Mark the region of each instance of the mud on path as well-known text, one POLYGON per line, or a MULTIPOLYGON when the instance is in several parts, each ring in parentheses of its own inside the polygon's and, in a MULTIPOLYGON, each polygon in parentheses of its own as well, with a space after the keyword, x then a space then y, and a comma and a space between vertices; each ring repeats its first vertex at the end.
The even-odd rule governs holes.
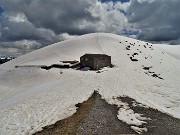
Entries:
MULTIPOLYGON (((96 92, 94 92, 92 96, 86 101, 80 104, 75 105, 78 107, 78 108, 76 113, 69 117, 65 119, 59 121, 52 125, 44 127, 43 130, 36 133, 33 135, 89 135, 93 134, 100 135, 133 135, 138 134, 132 130, 129 125, 117 119, 117 113, 119 109, 117 106, 108 104, 105 100, 101 99, 101 96, 96 92)), ((129 104, 129 105, 135 112, 143 114, 151 119, 149 122, 141 127, 145 126, 148 128, 148 132, 144 133, 141 134, 148 135, 162 135, 160 134, 167 135, 171 134, 175 135, 179 135, 180 131, 180 120, 174 118, 153 109, 136 106, 131 105, 135 102, 133 99, 126 97, 120 97, 119 100, 120 100, 129 104)))

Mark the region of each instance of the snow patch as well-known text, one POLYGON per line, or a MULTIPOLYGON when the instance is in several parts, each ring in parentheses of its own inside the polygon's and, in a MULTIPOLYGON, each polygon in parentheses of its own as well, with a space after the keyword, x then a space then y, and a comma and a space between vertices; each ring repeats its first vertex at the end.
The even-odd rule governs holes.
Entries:
POLYGON ((149 130, 146 128, 140 128, 135 126, 131 126, 131 130, 132 129, 139 134, 143 134, 141 133, 146 132, 149 130))
POLYGON ((123 102, 120 100, 114 97, 112 98, 106 99, 107 102, 111 104, 117 105, 118 108, 119 106, 118 116, 117 114, 118 119, 128 124, 129 125, 134 125, 130 127, 138 133, 141 133, 145 131, 146 133, 147 128, 141 128, 137 126, 143 126, 141 125, 148 123, 145 121, 150 120, 152 119, 144 117, 143 118, 143 114, 140 114, 136 113, 130 108, 128 103, 124 102, 123 102))

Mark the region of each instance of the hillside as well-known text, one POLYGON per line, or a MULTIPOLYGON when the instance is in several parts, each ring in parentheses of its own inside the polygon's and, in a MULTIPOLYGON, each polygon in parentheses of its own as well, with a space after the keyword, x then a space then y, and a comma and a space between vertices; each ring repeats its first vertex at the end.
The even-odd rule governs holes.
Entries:
POLYGON ((180 46, 161 45, 149 43, 130 38, 112 34, 98 33, 93 33, 74 38, 48 46, 15 59, 4 64, 0 65, 0 134, 31 134, 42 129, 42 127, 52 124, 59 120, 70 116, 77 111, 75 105, 87 100, 92 95, 94 91, 98 91, 101 96, 110 104, 114 104, 119 106, 123 106, 123 108, 119 110, 117 117, 128 124, 132 124, 138 127, 143 123, 142 117, 137 115, 129 109, 127 109, 128 106, 117 99, 117 97, 123 96, 127 96, 132 98, 146 106, 153 108, 179 119, 180 117, 180 64, 180 46), (40 69, 40 66, 44 65, 48 66, 54 64, 58 64, 62 61, 70 61, 75 60, 79 61, 80 56, 84 55, 86 53, 95 53, 106 54, 111 56, 113 68, 105 68, 101 70, 101 74, 94 71, 87 70, 87 71, 72 69, 63 69, 53 68, 49 70, 40 69), (129 117, 134 117, 132 122, 129 117))

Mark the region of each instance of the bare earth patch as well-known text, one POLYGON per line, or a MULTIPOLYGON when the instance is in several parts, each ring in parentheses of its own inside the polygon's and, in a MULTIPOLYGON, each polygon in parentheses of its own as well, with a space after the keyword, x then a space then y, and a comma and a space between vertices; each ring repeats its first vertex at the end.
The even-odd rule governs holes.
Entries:
MULTIPOLYGON (((65 119, 59 121, 52 125, 44 127, 42 131, 36 133, 33 135, 89 135, 93 134, 100 135, 133 135, 138 134, 130 128, 133 125, 128 125, 117 118, 117 114, 119 109, 116 105, 112 105, 108 104, 105 100, 101 99, 101 95, 96 92, 94 92, 92 96, 86 101, 82 103, 80 103, 76 105, 78 108, 76 113, 69 117, 65 119)), ((142 125, 142 128, 147 126, 148 130, 149 131, 141 133, 144 135, 167 135, 171 134, 175 135, 179 135, 180 131, 180 120, 169 116, 156 110, 142 106, 134 100, 128 97, 119 97, 119 101, 120 100, 129 104, 130 108, 136 112, 142 114, 147 117, 151 118, 151 120, 147 121, 147 123, 142 125)))
POLYGON ((151 108, 143 107, 142 104, 138 103, 133 99, 128 97, 120 97, 120 100, 129 104, 130 108, 135 112, 139 114, 143 114, 146 117, 150 118, 152 120, 148 120, 147 123, 143 124, 142 127, 142 128, 145 127, 148 129, 148 132, 141 133, 144 135, 179 135, 180 133, 180 120, 172 117, 164 113, 160 112, 157 110, 151 108))

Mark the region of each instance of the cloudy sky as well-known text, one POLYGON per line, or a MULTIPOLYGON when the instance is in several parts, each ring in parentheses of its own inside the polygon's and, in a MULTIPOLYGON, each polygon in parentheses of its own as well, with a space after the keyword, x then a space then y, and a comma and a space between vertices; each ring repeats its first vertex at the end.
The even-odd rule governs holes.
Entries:
POLYGON ((95 32, 106 32, 133 37, 142 40, 153 42, 166 42, 170 44, 180 44, 180 7, 179 9, 180 0, 0 0, 0 55, 6 55, 19 56, 21 55, 53 43, 68 39, 75 36, 95 32))

